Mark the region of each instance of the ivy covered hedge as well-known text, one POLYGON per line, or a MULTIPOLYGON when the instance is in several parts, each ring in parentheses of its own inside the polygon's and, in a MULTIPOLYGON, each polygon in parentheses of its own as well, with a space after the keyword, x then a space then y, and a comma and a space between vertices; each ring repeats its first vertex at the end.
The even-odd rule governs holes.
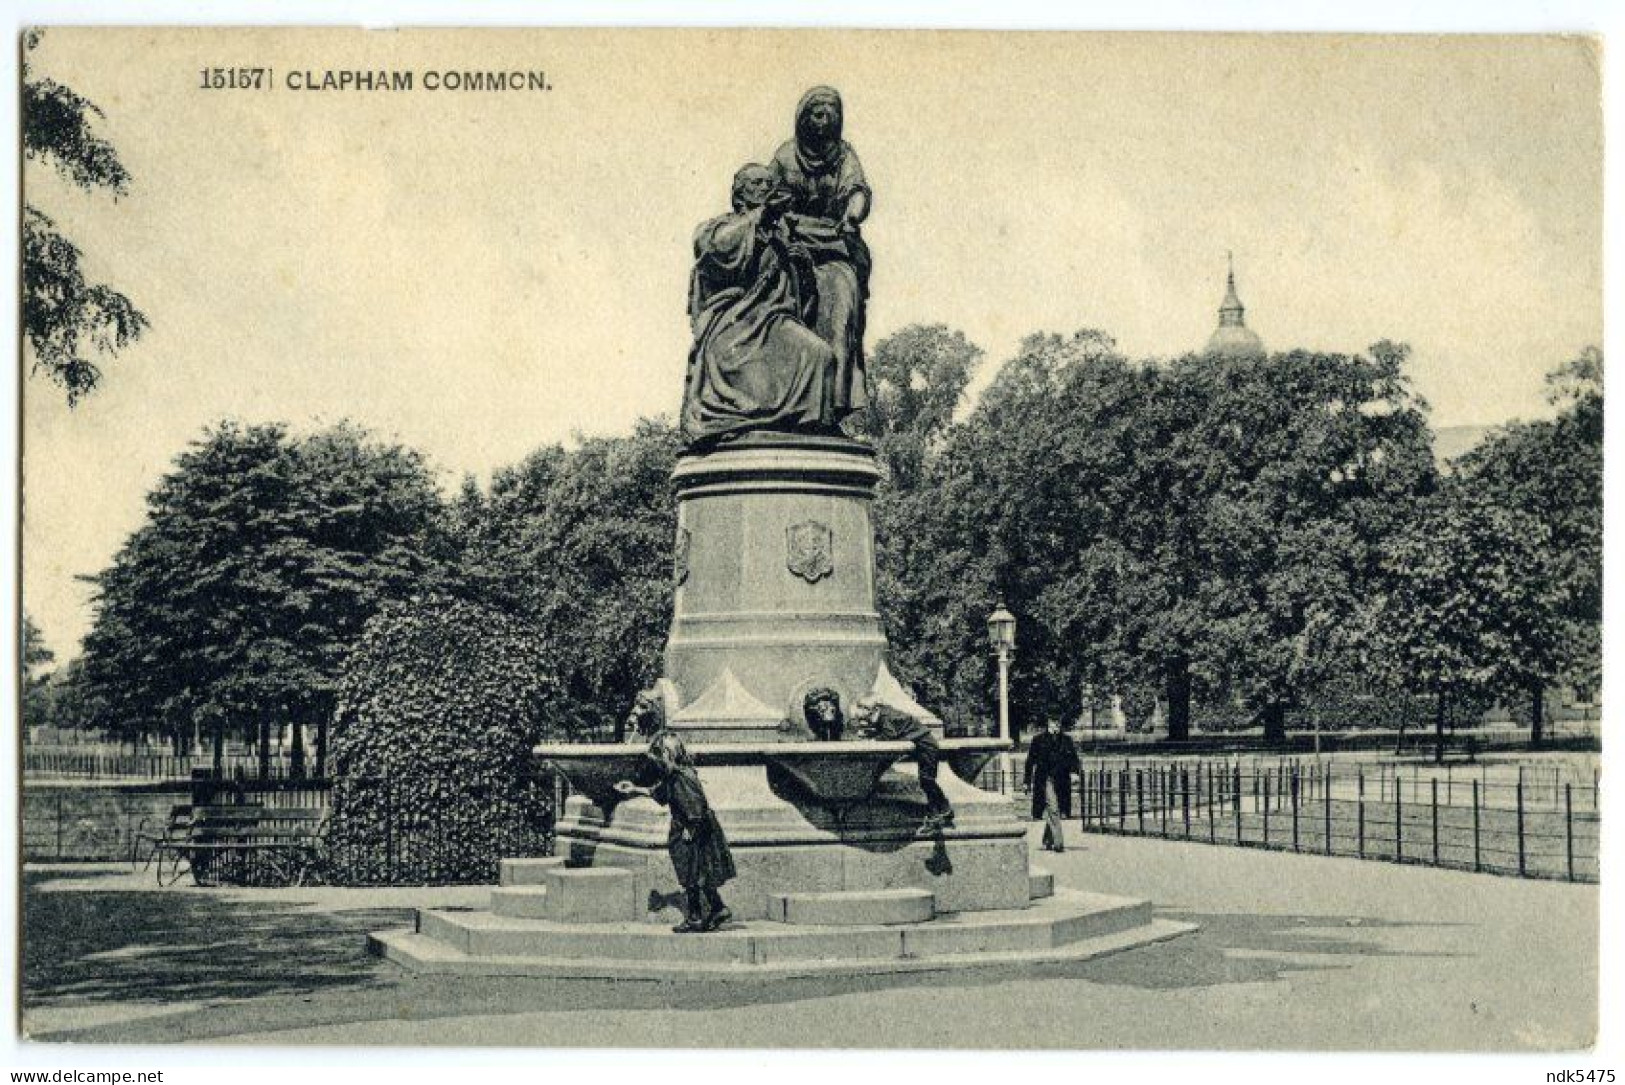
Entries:
POLYGON ((530 751, 547 731, 550 711, 557 711, 558 687, 541 638, 534 628, 509 614, 463 600, 433 597, 385 608, 369 622, 347 660, 340 683, 333 739, 335 775, 328 842, 332 881, 348 884, 481 883, 495 881, 500 858, 549 854, 553 818, 553 780, 534 765, 530 751))

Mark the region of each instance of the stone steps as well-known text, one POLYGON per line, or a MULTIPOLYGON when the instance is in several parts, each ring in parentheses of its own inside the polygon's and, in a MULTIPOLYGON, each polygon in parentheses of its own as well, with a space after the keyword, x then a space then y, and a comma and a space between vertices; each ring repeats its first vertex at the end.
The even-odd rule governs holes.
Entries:
POLYGON ((1190 924, 1152 919, 1148 902, 1061 890, 1056 896, 1021 910, 950 915, 907 927, 869 926, 833 930, 756 921, 704 935, 678 935, 637 922, 583 926, 473 912, 420 911, 418 930, 374 934, 369 949, 410 969, 425 973, 597 977, 660 980, 694 980, 904 972, 1082 960, 1171 938, 1194 929, 1190 924))
POLYGON ((473 959, 534 958, 658 963, 704 962, 743 966, 840 959, 859 962, 983 953, 1020 953, 1041 951, 1150 924, 1149 902, 1085 893, 1063 892, 1024 909, 945 915, 931 921, 899 926, 873 924, 832 929, 761 921, 736 923, 707 935, 676 935, 663 927, 635 921, 589 924, 567 923, 480 911, 425 910, 419 913, 416 933, 473 959))
POLYGON ((916 888, 900 888, 883 890, 816 892, 770 894, 768 900, 768 920, 800 926, 867 926, 924 923, 935 916, 935 897, 930 891, 916 888))
POLYGON ((597 924, 626 922, 640 918, 636 879, 632 871, 610 867, 569 867, 562 858, 503 860, 499 867, 499 885, 491 891, 490 914, 503 918, 547 920, 562 924, 597 924))
POLYGON ((548 919, 546 886, 522 884, 509 886, 499 886, 491 891, 490 910, 494 915, 511 918, 548 919))
POLYGON ((565 857, 544 857, 540 858, 511 858, 499 860, 499 886, 544 886, 546 871, 564 867, 566 863, 565 857))
POLYGON ((1029 874, 1029 896, 1033 901, 1053 896, 1055 891, 1054 876, 1051 872, 1030 867, 1029 874))

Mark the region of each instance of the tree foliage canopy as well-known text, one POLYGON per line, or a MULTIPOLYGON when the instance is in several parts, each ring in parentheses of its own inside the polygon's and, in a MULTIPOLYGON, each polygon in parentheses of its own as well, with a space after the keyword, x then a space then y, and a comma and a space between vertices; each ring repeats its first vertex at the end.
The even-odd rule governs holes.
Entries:
POLYGON ((1541 525, 1524 523, 1463 481, 1452 479, 1416 510, 1384 548, 1381 579, 1371 612, 1376 663, 1439 694, 1489 695, 1506 686, 1507 675, 1512 689, 1551 672, 1558 631, 1552 606, 1553 588, 1541 562, 1548 535, 1541 525))
MULTIPOLYGON (((1514 517, 1529 544, 1537 547, 1535 574, 1551 589, 1546 598, 1558 640, 1551 653, 1542 657, 1538 679, 1549 683, 1560 680, 1594 689, 1600 681, 1603 553, 1603 420, 1602 353, 1592 347, 1547 375, 1551 401, 1562 409, 1552 420, 1506 425, 1458 459, 1454 465, 1465 490, 1514 517)), ((1522 662, 1505 668, 1499 684, 1505 689, 1535 681, 1522 662)))
MULTIPOLYGON (((81 268, 82 253, 43 212, 27 202, 23 216, 23 334, 33 357, 33 369, 63 388, 70 406, 96 387, 102 375, 98 361, 111 357, 137 339, 147 326, 147 319, 123 294, 109 286, 87 280, 81 268)), ((33 70, 32 56, 42 38, 39 30, 24 34, 21 133, 24 158, 51 166, 70 183, 86 190, 106 190, 116 198, 127 193, 131 178, 112 145, 94 133, 91 118, 105 116, 93 101, 33 70)))
POLYGON ((25 609, 22 616, 20 643, 20 684, 22 688, 22 715, 25 725, 36 726, 51 722, 51 707, 48 686, 52 675, 44 671, 55 659, 55 655, 43 641, 43 634, 25 609))
MULTIPOLYGON (((872 359, 875 407, 857 426, 875 443, 883 477, 876 499, 877 596, 897 675, 958 730, 986 730, 993 717, 994 668, 984 640, 985 619, 1001 597, 1021 621, 1012 695, 1018 726, 1074 717, 1114 693, 1137 720, 1160 700, 1176 737, 1197 709, 1216 726, 1258 723, 1280 736, 1289 713, 1324 704, 1330 726, 1350 724, 1373 695, 1407 713, 1415 692, 1447 693, 1457 707, 1596 675, 1601 611, 1601 355, 1589 351, 1552 374, 1555 419, 1506 427, 1438 476, 1425 411, 1406 379, 1406 348, 1384 342, 1357 356, 1294 351, 1269 357, 1130 360, 1100 331, 1028 336, 967 414, 963 399, 982 352, 950 328, 910 327, 880 343, 872 359)), ((617 731, 632 695, 655 679, 670 618, 675 511, 670 482, 680 438, 666 421, 642 420, 631 434, 544 447, 443 504, 420 456, 346 425, 295 438, 280 426, 219 425, 191 445, 149 497, 148 520, 98 578, 98 613, 74 687, 75 711, 121 728, 187 733, 199 717, 253 725, 270 715, 319 723, 332 717, 339 674, 369 618, 391 604, 428 595, 523 642, 499 650, 532 658, 550 683, 537 737, 606 737, 617 731)), ((452 637, 422 610, 410 628, 452 637)))
POLYGON ((244 426, 225 421, 192 443, 148 497, 147 519, 97 578, 97 614, 85 644, 86 676, 111 732, 155 729, 172 735, 189 734, 198 715, 252 725, 271 717, 318 723, 330 716, 340 664, 367 619, 386 601, 432 589, 449 554, 441 501, 421 456, 400 446, 380 443, 349 423, 295 438, 279 425, 244 426))
POLYGON ((467 486, 455 507, 463 590, 469 597, 522 616, 536 627, 547 646, 565 699, 555 724, 568 736, 605 735, 619 726, 634 693, 656 679, 672 606, 671 556, 677 521, 669 479, 680 444, 675 428, 664 421, 643 420, 628 437, 587 439, 573 449, 545 446, 517 465, 497 471, 486 496, 467 486))
MULTIPOLYGON (((1404 375, 1405 349, 1384 342, 1360 357, 1297 352, 1266 358, 1191 356, 1162 364, 1130 361, 1102 332, 1084 331, 1071 336, 1040 335, 1027 338, 964 420, 911 443, 919 469, 893 473, 878 508, 883 613, 902 667, 949 716, 989 717, 990 665, 981 639, 984 619, 1000 596, 1023 620, 1012 694, 1018 719, 1074 718, 1100 690, 1153 690, 1186 714, 1193 697, 1231 697, 1278 729, 1287 709, 1346 660, 1351 622, 1376 571, 1381 542, 1403 521, 1408 504, 1435 484, 1427 420, 1404 375)), ((918 343, 921 329, 899 341, 918 343)))

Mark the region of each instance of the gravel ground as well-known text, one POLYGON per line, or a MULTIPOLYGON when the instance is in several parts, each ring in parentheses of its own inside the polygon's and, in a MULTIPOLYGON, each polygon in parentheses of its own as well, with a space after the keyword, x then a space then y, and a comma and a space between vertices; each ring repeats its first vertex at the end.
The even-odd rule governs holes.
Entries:
POLYGON ((1036 854, 1061 885, 1153 899, 1160 915, 1201 924, 1197 934, 1092 962, 992 972, 736 985, 413 976, 365 954, 365 932, 408 924, 413 905, 481 905, 483 889, 160 890, 118 868, 29 868, 24 877, 24 1029, 34 1041, 247 1044, 445 1044, 471 1046, 900 1047, 1360 1050, 1574 1050, 1591 1044, 1597 1021, 1598 889, 1382 863, 1075 833, 1066 855, 1036 854))

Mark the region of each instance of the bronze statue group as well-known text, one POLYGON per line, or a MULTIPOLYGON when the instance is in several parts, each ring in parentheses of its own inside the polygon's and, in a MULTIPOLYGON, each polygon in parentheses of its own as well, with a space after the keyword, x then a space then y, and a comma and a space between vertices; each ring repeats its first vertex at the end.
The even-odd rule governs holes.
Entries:
POLYGON ((730 212, 703 223, 696 232, 689 302, 694 338, 688 366, 680 428, 689 446, 702 448, 758 429, 835 434, 844 418, 867 405, 862 345, 871 256, 859 230, 871 207, 872 194, 854 149, 842 138, 844 115, 838 92, 818 86, 804 95, 796 110, 794 137, 782 144, 767 164, 749 163, 735 172, 730 212))

